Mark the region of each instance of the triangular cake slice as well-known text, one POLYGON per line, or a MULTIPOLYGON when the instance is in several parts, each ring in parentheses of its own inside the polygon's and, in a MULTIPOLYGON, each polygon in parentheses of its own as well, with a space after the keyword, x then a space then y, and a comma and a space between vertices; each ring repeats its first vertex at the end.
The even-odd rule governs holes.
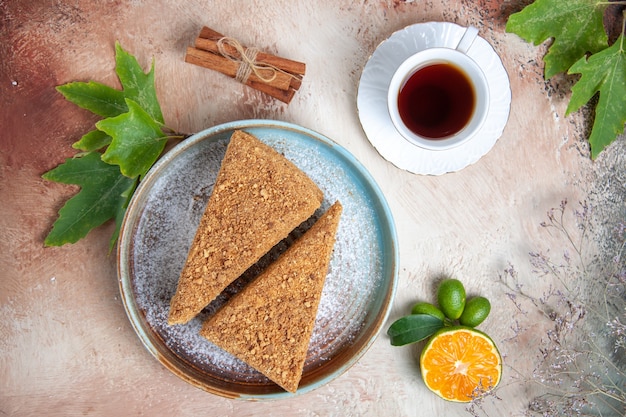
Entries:
POLYGON ((252 135, 242 131, 235 131, 230 140, 211 195, 190 248, 186 262, 179 278, 176 292, 171 300, 168 324, 182 324, 188 322, 213 300, 231 283, 299 225, 310 217, 321 204, 324 194, 309 177, 281 154, 252 135))
POLYGON ((333 248, 342 208, 337 201, 315 224, 254 280, 205 322, 200 333, 211 342, 247 363, 289 392, 295 392, 300 381, 333 248))

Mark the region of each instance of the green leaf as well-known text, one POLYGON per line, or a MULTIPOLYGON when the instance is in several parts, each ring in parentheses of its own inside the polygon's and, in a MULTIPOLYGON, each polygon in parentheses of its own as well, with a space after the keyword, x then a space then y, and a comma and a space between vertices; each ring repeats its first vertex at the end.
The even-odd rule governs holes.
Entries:
POLYGON ((127 111, 128 110, 124 99, 124 93, 120 91, 97 82, 89 81, 91 82, 74 82, 65 84, 57 87, 57 90, 69 101, 102 117, 114 117, 127 111))
POLYGON ((129 111, 124 99, 130 99, 140 104, 152 118, 163 125, 164 121, 156 93, 154 79, 155 74, 153 61, 149 72, 145 74, 134 56, 125 51, 120 45, 116 42, 116 72, 124 90, 118 90, 100 83, 92 81, 88 82, 71 82, 56 88, 69 101, 102 117, 114 117, 129 111))
POLYGON ((553 42, 544 58, 545 66, 545 78, 548 79, 559 72, 566 72, 568 68, 586 54, 597 52, 607 47, 608 39, 603 26, 603 13, 606 6, 603 0, 537 0, 520 11, 510 16, 507 22, 506 31, 516 34, 525 40, 537 45, 551 38, 553 42))
POLYGON ((140 105, 132 100, 127 99, 128 112, 113 118, 104 119, 96 123, 96 127, 113 138, 102 158, 104 162, 119 165, 123 175, 132 178, 144 175, 156 161, 165 147, 167 139, 160 127, 140 105))
POLYGON ((86 152, 90 152, 98 150, 103 148, 111 143, 112 138, 104 132, 99 130, 95 129, 86 134, 78 141, 73 144, 72 147, 79 150, 86 152))
POLYGON ((89 231, 110 219, 115 219, 116 228, 111 239, 110 250, 114 247, 119 235, 123 217, 140 179, 151 167, 163 151, 167 140, 161 129, 164 123, 155 88, 155 71, 154 59, 149 73, 144 73, 134 56, 127 54, 116 41, 116 71, 123 89, 117 90, 96 82, 72 82, 56 88, 70 101, 104 118, 96 124, 97 130, 90 131, 71 146, 84 152, 60 165, 42 176, 48 180, 79 185, 82 189, 65 204, 45 241, 46 246, 55 246, 75 242, 86 235, 89 231))
MULTIPOLYGON (((45 240, 45 246, 60 246, 66 243, 74 243, 85 236, 92 229, 99 226, 113 217, 119 225, 124 212, 121 207, 128 203, 128 191, 134 188, 135 180, 126 177, 121 174, 118 166, 108 164, 102 161, 100 153, 92 152, 82 157, 68 159, 62 164, 44 174, 43 178, 48 180, 66 184, 75 184, 80 186, 81 190, 60 209, 59 216, 45 240)), ((117 229, 114 239, 120 233, 117 229)))
POLYGON ((116 72, 122 85, 125 97, 134 101, 140 105, 153 119, 162 124, 164 121, 156 93, 154 77, 155 72, 154 59, 149 73, 144 73, 136 58, 132 55, 128 53, 116 41, 116 72))
POLYGON ((112 251, 118 238, 120 233, 123 220, 130 201, 139 182, 139 178, 137 176, 134 180, 131 186, 125 191, 120 195, 124 199, 124 203, 119 206, 116 213, 115 218, 116 227, 110 241, 110 245, 109 250, 112 251))
POLYGON ((618 40, 610 47, 587 58, 583 57, 572 66, 569 71, 570 74, 581 74, 581 78, 572 88, 572 95, 567 109, 566 114, 576 111, 590 100, 598 92, 599 98, 596 108, 596 112, 592 130, 589 140, 591 146, 592 158, 596 158, 601 151, 612 142, 623 132, 626 121, 626 113, 624 109, 624 100, 626 100, 626 56, 624 48, 625 37, 623 33, 618 40))
POLYGON ((414 314, 400 318, 395 321, 389 328, 387 332, 391 339, 392 346, 400 346, 420 341, 429 337, 444 326, 444 322, 438 318, 427 314, 414 314))

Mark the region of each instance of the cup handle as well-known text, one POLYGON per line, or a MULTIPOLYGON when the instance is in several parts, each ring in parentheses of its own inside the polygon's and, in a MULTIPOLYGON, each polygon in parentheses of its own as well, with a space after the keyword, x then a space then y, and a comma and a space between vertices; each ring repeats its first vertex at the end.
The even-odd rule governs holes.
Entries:
POLYGON ((463 36, 459 42, 456 48, 459 51, 463 53, 467 53, 467 52, 473 43, 476 38, 478 34, 478 29, 470 25, 466 30, 463 36))

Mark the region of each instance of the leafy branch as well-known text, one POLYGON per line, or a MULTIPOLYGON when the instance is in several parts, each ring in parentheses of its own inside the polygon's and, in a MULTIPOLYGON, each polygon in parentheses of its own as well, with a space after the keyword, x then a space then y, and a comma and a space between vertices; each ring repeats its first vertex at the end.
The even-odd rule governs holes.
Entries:
POLYGON ((46 246, 58 246, 68 243, 74 243, 87 235, 90 230, 114 218, 116 227, 110 242, 111 250, 116 243, 127 206, 139 182, 161 155, 169 139, 182 139, 186 137, 165 126, 154 83, 154 60, 149 71, 145 74, 135 58, 116 43, 116 72, 123 89, 118 90, 94 81, 84 82, 72 82, 56 88, 69 101, 101 117, 94 128, 71 146, 82 152, 42 175, 44 179, 61 183, 78 185, 82 189, 65 203, 44 242, 46 246))
MULTIPOLYGON (((558 73, 579 74, 580 78, 572 88, 572 95, 566 111, 566 116, 578 110, 598 94, 599 98, 595 106, 595 117, 591 133, 588 139, 591 147, 591 157, 595 158, 624 131, 626 120, 626 53, 624 47, 625 30, 623 23, 621 33, 616 41, 610 46, 603 22, 604 12, 608 6, 625 6, 626 1, 574 0, 536 0, 521 11, 510 16, 506 26, 507 32, 515 33, 523 39, 536 45, 551 39, 552 42, 544 58, 544 76, 547 80, 558 73)), ((626 22, 626 9, 622 17, 626 22)))

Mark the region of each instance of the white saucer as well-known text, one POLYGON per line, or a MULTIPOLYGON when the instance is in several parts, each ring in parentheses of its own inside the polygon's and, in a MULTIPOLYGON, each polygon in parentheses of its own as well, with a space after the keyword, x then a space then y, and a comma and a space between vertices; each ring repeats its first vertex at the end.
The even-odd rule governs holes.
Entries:
POLYGON ((439 175, 460 170, 477 161, 491 149, 501 135, 508 119, 511 100, 511 93, 508 75, 499 57, 490 44, 480 36, 475 39, 467 54, 478 63, 488 79, 491 105, 485 123, 475 138, 454 148, 445 150, 429 150, 412 144, 397 132, 389 116, 387 104, 387 90, 394 72, 406 58, 424 49, 432 47, 456 47, 467 28, 452 23, 430 22, 411 25, 396 32, 380 44, 368 61, 361 76, 357 97, 357 108, 362 126, 370 142, 384 158, 400 168, 416 174, 439 175))

